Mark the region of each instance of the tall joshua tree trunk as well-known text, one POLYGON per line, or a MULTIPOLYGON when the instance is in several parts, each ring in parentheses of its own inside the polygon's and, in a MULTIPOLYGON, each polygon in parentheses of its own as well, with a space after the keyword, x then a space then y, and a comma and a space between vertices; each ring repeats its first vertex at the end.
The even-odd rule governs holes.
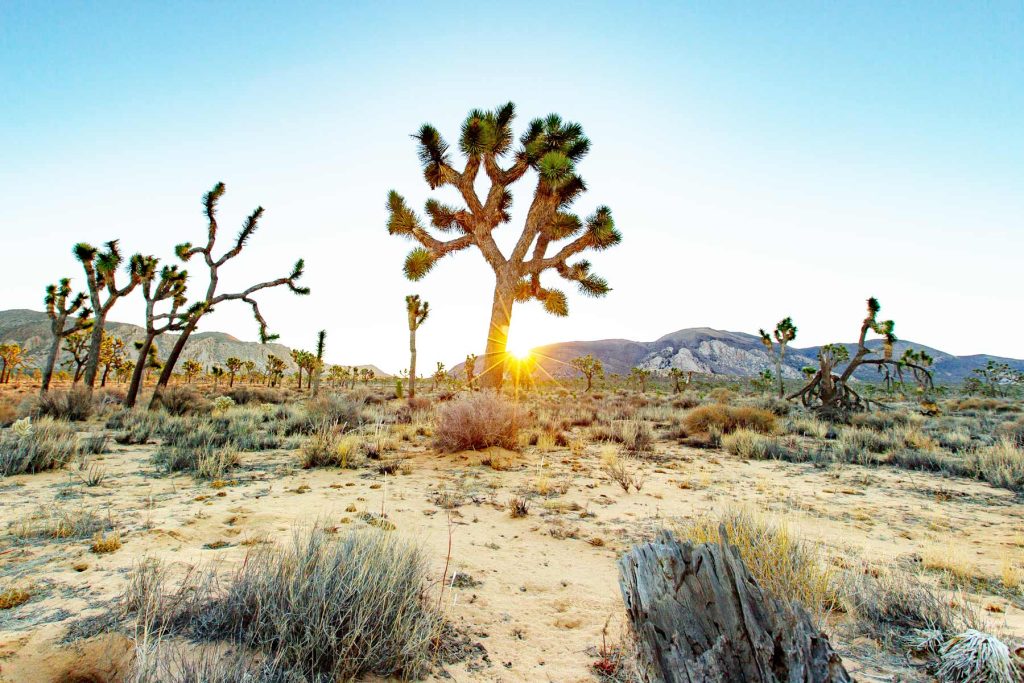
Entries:
POLYGON ((492 307, 482 370, 478 380, 480 387, 495 389, 500 387, 504 376, 507 357, 507 341, 512 318, 512 308, 515 301, 516 280, 500 276, 496 280, 492 303, 492 307))
POLYGON ((92 310, 84 306, 87 300, 87 294, 80 292, 73 297, 69 278, 62 278, 58 285, 48 285, 44 299, 47 313, 51 321, 52 343, 41 377, 41 395, 47 394, 63 340, 70 335, 86 329, 92 324, 89 318, 92 310), (74 323, 69 327, 65 326, 68 318, 78 313, 74 323))
POLYGON ((140 344, 138 356, 133 368, 131 380, 125 402, 126 407, 131 408, 136 404, 137 398, 141 388, 147 364, 145 360, 148 356, 156 334, 148 334, 140 344))
POLYGON ((410 365, 410 375, 409 398, 415 398, 416 378, 416 362, 417 354, 415 338, 416 334, 415 328, 410 328, 409 337, 410 365))

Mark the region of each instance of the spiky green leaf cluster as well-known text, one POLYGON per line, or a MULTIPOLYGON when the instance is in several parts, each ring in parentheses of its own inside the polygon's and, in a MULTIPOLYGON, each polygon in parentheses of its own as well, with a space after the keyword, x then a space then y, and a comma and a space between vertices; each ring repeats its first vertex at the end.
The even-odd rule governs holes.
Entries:
POLYGON ((416 229, 422 229, 419 220, 405 202, 404 198, 393 190, 388 193, 387 206, 389 217, 387 223, 388 233, 394 235, 411 236, 416 229))
POLYGON ((420 247, 415 247, 406 257, 403 269, 406 277, 412 281, 417 281, 424 277, 433 267, 436 262, 436 257, 427 249, 420 247))
POLYGON ((621 233, 616 229, 610 210, 607 206, 601 206, 587 220, 587 231, 591 238, 593 248, 597 250, 603 250, 618 245, 622 239, 621 233))

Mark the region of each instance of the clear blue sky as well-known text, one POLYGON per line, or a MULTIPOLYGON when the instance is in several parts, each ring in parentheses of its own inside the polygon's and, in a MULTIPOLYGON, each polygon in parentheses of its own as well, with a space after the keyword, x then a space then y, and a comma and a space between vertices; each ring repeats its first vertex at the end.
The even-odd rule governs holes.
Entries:
MULTIPOLYGON (((4 262, 0 308, 39 307, 43 286, 63 275, 79 274, 69 250, 77 240, 121 239, 125 249, 172 257, 171 245, 203 236, 199 197, 219 179, 228 185, 220 222, 232 230, 257 203, 267 207, 265 223, 227 284, 284 273, 297 255, 306 256, 312 296, 300 301, 280 292, 265 297, 265 313, 286 344, 311 347, 318 329, 329 329, 329 360, 405 367, 404 294, 418 292, 432 303, 433 315, 421 332, 422 363, 453 362, 482 346, 490 303, 490 275, 477 254, 468 252, 444 261, 420 284, 404 282, 400 265, 409 245, 385 233, 384 197, 394 187, 419 207, 428 196, 408 133, 430 120, 453 142, 467 110, 513 100, 524 122, 552 111, 582 123, 594 146, 580 168, 590 187, 577 209, 610 204, 625 241, 591 260, 616 289, 600 302, 570 296, 571 317, 554 320, 533 304, 517 306, 512 333, 518 345, 607 337, 649 340, 676 329, 696 325, 751 332, 790 314, 800 327, 799 346, 853 338, 867 295, 878 296, 901 336, 960 354, 985 352, 1024 357, 1021 272, 1024 249, 1024 2, 818 3, 385 3, 53 3, 0 1, 0 231, 4 262)), ((245 307, 224 307, 204 326, 254 340, 255 328, 245 307)), ((112 318, 138 323, 138 302, 115 309, 112 318)), ((521 219, 529 187, 515 193, 521 219)))

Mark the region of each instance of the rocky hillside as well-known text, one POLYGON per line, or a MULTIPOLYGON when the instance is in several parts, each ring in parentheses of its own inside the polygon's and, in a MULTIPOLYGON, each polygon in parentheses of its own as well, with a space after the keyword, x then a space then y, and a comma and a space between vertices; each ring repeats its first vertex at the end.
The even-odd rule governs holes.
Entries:
MULTIPOLYGON (((647 368, 659 374, 667 373, 673 367, 704 374, 755 376, 766 368, 774 370, 774 362, 756 335, 703 328, 687 328, 666 335, 652 342, 640 342, 625 340, 577 341, 542 346, 532 350, 539 356, 542 370, 554 376, 570 376, 576 373, 568 364, 571 359, 589 353, 602 360, 606 373, 626 374, 634 367, 647 368)), ((924 349, 935 358, 933 372, 937 383, 956 383, 971 375, 973 369, 984 366, 989 359, 1007 363, 1024 372, 1024 361, 986 355, 956 356, 915 342, 901 341, 896 344, 895 351, 897 356, 907 348, 924 349)), ((783 374, 789 378, 799 378, 801 367, 815 365, 819 347, 800 348, 795 347, 787 350, 783 374)), ((871 368, 858 372, 858 378, 869 382, 878 376, 871 368)), ((880 348, 881 341, 871 341, 869 347, 880 348)), ((854 349, 854 344, 847 344, 849 349, 854 349)))
MULTIPOLYGON (((181 359, 195 359, 207 369, 216 365, 222 366, 228 357, 236 357, 244 361, 252 359, 261 369, 270 355, 275 355, 285 361, 290 373, 296 369, 291 359, 289 347, 275 343, 262 344, 240 340, 228 334, 217 332, 198 332, 190 336, 181 359)), ((49 320, 44 312, 21 309, 0 311, 0 342, 16 342, 26 350, 29 359, 27 366, 41 366, 51 339, 49 320)), ((144 337, 144 329, 136 325, 108 321, 107 328, 109 332, 125 340, 128 345, 144 337)), ((158 338, 160 357, 164 358, 177 339, 177 335, 167 334, 158 338)), ((379 378, 389 376, 374 365, 362 365, 373 370, 379 378)))

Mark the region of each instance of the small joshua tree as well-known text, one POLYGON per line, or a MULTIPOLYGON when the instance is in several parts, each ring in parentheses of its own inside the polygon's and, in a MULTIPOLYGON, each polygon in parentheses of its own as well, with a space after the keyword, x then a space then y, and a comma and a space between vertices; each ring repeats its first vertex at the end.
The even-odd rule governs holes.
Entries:
POLYGON ((692 379, 693 372, 689 371, 685 372, 679 368, 674 367, 669 370, 668 376, 673 380, 673 389, 674 393, 683 393, 684 387, 689 385, 692 379))
POLYGON ((53 338, 42 373, 40 394, 46 394, 50 385, 63 340, 69 335, 87 330, 92 324, 91 309, 85 306, 89 296, 82 292, 73 295, 69 278, 62 278, 56 286, 52 284, 47 287, 44 300, 53 338), (77 315, 73 322, 68 325, 68 319, 77 315))
POLYGON ((396 191, 388 193, 388 234, 404 236, 420 243, 406 258, 404 272, 410 280, 420 280, 444 256, 475 246, 495 274, 495 284, 480 386, 491 389, 500 388, 505 372, 507 341, 514 303, 537 299, 551 315, 568 315, 567 296, 560 290, 541 285, 541 274, 551 268, 588 296, 603 296, 611 289, 603 278, 591 272, 591 264, 583 259, 570 264, 569 260, 587 249, 604 250, 622 241, 607 207, 601 205, 585 222, 568 210, 586 188, 575 167, 589 150, 590 144, 579 124, 563 121, 557 114, 531 121, 513 153, 512 123, 515 115, 514 104, 508 103, 491 112, 472 110, 463 124, 458 147, 467 161, 460 172, 454 168, 448 145, 436 129, 427 123, 415 134, 426 181, 432 190, 449 184, 458 191, 466 207, 450 207, 432 199, 424 206, 433 227, 443 233, 453 232, 458 236, 444 241, 434 237, 396 191), (537 174, 537 182, 520 236, 508 256, 501 251, 491 233, 510 219, 512 196, 508 188, 532 170, 537 174), (476 191, 476 181, 482 167, 490 183, 483 200, 476 191), (511 152, 513 161, 506 168, 500 164, 511 152), (558 250, 549 255, 549 246, 558 250))
POLYGON ((143 257, 140 264, 141 289, 145 303, 145 337, 136 346, 138 352, 125 402, 126 407, 135 407, 142 386, 145 373, 149 369, 154 369, 148 359, 158 337, 168 331, 180 331, 186 320, 180 311, 186 304, 187 271, 179 271, 177 265, 165 266, 158 272, 159 260, 153 257, 143 257), (169 308, 162 312, 157 312, 157 306, 162 304, 169 301, 169 308))
POLYGON ((443 362, 438 361, 436 369, 432 377, 433 384, 432 386, 432 390, 436 391, 438 387, 447 379, 447 372, 443 362))
POLYGON ((407 295, 406 302, 410 340, 410 369, 409 396, 410 400, 415 398, 416 384, 416 332, 429 315, 429 302, 421 302, 419 295, 407 295))
POLYGON ((318 394, 321 377, 323 371, 324 363, 323 359, 325 351, 326 337, 326 330, 322 330, 318 333, 315 357, 314 358, 315 362, 311 370, 311 380, 310 387, 313 397, 318 394))
POLYGON ((574 358, 570 361, 570 365, 581 373, 587 380, 586 392, 590 392, 595 378, 602 378, 604 375, 603 362, 591 354, 586 355, 574 358))
POLYGON ((646 385, 649 378, 651 377, 652 373, 649 369, 645 369, 637 367, 631 368, 629 379, 636 382, 642 394, 646 392, 646 385))
POLYGON ((793 323, 791 317, 786 317, 777 323, 771 336, 763 328, 759 330, 762 344, 773 357, 775 364, 775 373, 778 384, 778 395, 781 399, 785 392, 782 372, 785 353, 788 343, 797 337, 798 328, 793 323), (773 347, 778 344, 777 350, 773 347))
POLYGON ((122 366, 125 361, 125 341, 119 337, 104 333, 100 349, 100 365, 103 369, 100 381, 100 386, 105 387, 109 374, 111 370, 115 371, 115 378, 117 375, 116 371, 122 366))
POLYGON ((0 384, 5 384, 9 382, 13 370, 24 362, 23 351, 19 344, 15 343, 5 343, 0 345, 0 384))
POLYGON ((253 382, 256 370, 256 365, 255 361, 251 360, 245 360, 242 364, 245 375, 246 382, 251 385, 253 382))
POLYGON ((182 370, 186 379, 186 383, 191 384, 194 378, 202 371, 202 367, 200 363, 193 359, 186 359, 182 364, 182 370))
POLYGON ((242 360, 236 357, 230 357, 225 360, 225 364, 229 377, 229 388, 232 387, 237 373, 242 369, 242 360))
POLYGON ((71 355, 71 358, 65 361, 64 364, 74 368, 73 379, 73 384, 77 384, 80 380, 83 374, 88 361, 91 335, 89 330, 85 329, 69 334, 64 337, 64 350, 71 355))
POLYGON ((467 354, 464 365, 466 380, 466 385, 468 389, 472 391, 474 389, 475 373, 475 363, 477 358, 476 354, 467 354))
POLYGON ((274 355, 269 355, 266 362, 266 372, 270 387, 276 387, 281 380, 287 366, 284 360, 274 355))
POLYGON ((82 265, 85 273, 94 320, 90 333, 88 356, 83 378, 86 389, 91 392, 94 386, 100 362, 100 351, 106 320, 109 312, 117 301, 131 293, 141 283, 145 259, 139 253, 130 257, 128 265, 128 282, 119 289, 116 281, 117 271, 123 262, 117 239, 106 243, 102 251, 85 242, 76 244, 72 251, 82 265))
POLYGON ((867 315, 863 321, 852 358, 847 347, 839 344, 827 344, 819 350, 819 367, 810 377, 804 387, 786 398, 793 399, 800 398, 804 405, 814 408, 821 417, 831 420, 845 420, 850 412, 868 409, 869 401, 858 394, 850 385, 849 379, 860 366, 871 365, 881 370, 893 369, 902 380, 903 368, 909 368, 922 373, 929 389, 932 383, 931 372, 919 363, 893 359, 893 346, 896 341, 893 320, 880 321, 876 318, 881 308, 878 300, 873 297, 867 300, 867 315), (883 358, 868 358, 876 352, 866 346, 868 332, 873 332, 883 337, 883 358), (838 374, 838 365, 846 363, 842 373, 838 374))
POLYGON ((223 377, 225 373, 225 370, 219 366, 215 366, 211 368, 210 374, 213 379, 214 383, 214 389, 217 389, 220 381, 223 377))
POLYGON ((264 343, 275 340, 278 336, 269 333, 267 324, 253 295, 261 290, 284 286, 297 295, 307 295, 310 290, 297 284, 304 271, 304 261, 300 258, 287 276, 254 284, 241 291, 226 293, 218 293, 220 269, 231 260, 240 255, 249 239, 256 231, 264 211, 263 207, 259 207, 245 219, 232 248, 216 259, 213 254, 218 234, 218 226, 216 215, 218 203, 225 191, 224 183, 218 183, 203 198, 204 212, 208 220, 208 234, 205 246, 194 246, 190 243, 179 244, 175 249, 177 256, 185 262, 197 256, 203 258, 209 273, 209 284, 203 298, 192 305, 184 314, 184 323, 179 336, 170 352, 158 381, 149 407, 154 408, 158 405, 160 392, 168 383, 179 358, 190 336, 194 332, 203 316, 212 310, 216 305, 229 301, 241 301, 249 305, 258 324, 260 341, 264 343))

